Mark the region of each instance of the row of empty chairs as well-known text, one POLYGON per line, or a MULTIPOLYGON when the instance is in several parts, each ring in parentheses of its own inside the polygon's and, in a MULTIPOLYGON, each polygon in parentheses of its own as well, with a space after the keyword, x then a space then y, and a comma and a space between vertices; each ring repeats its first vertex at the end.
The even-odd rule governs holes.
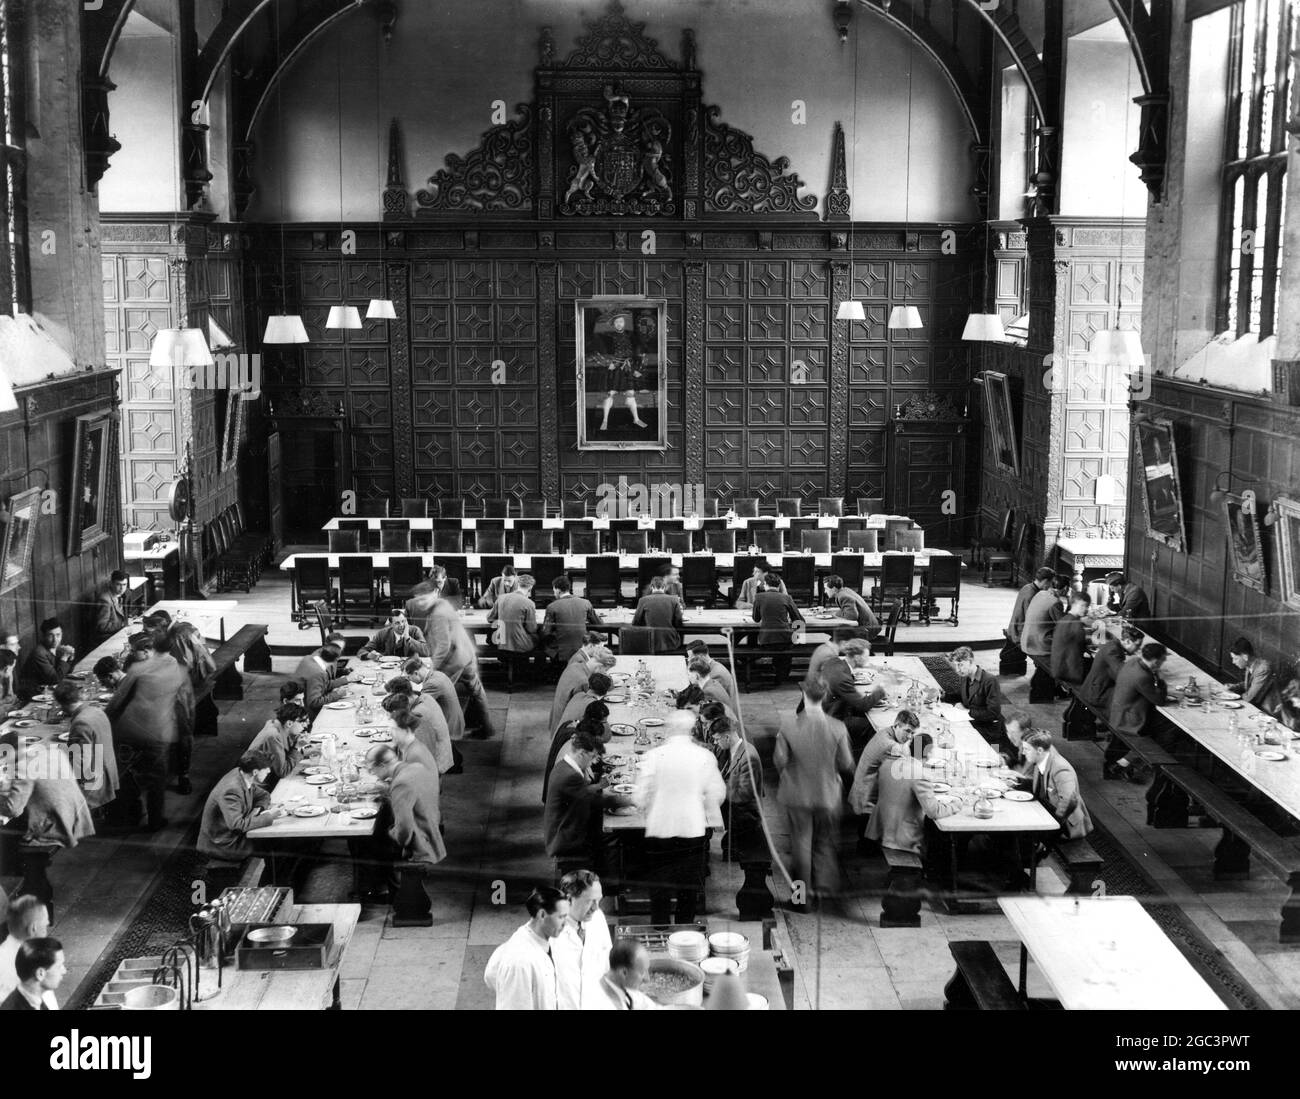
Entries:
MULTIPOLYGON (((426 577, 422 558, 417 555, 396 555, 388 558, 386 594, 382 576, 370 556, 340 557, 337 575, 331 573, 327 555, 297 555, 294 562, 297 582, 296 616, 304 629, 309 622, 313 603, 322 600, 346 619, 350 612, 370 618, 402 605, 412 588, 426 577)), ((630 603, 672 559, 650 555, 639 557, 633 598, 623 597, 623 559, 616 555, 589 555, 582 579, 585 596, 597 607, 630 603)), ((873 606, 881 613, 892 603, 902 606, 904 620, 908 620, 918 573, 913 555, 884 557, 879 578, 870 595, 873 606)), ((950 620, 956 625, 962 566, 961 558, 947 555, 932 558, 922 576, 920 618, 928 624, 933 601, 942 595, 954 600, 950 620)), ((713 607, 723 600, 714 556, 683 557, 680 575, 685 603, 713 607)), ((509 556, 484 555, 479 562, 477 587, 471 588, 469 563, 465 555, 439 554, 436 560, 458 584, 467 601, 514 559, 509 556)), ((814 602, 819 581, 814 557, 786 557, 777 571, 795 602, 808 607, 814 602)), ((563 556, 534 556, 527 571, 535 578, 534 603, 543 608, 553 597, 551 582, 565 571, 563 556)), ((835 554, 823 575, 839 575, 847 588, 861 593, 866 575, 861 554, 835 554)), ((756 567, 770 567, 766 556, 737 555, 732 563, 733 594, 756 567)))
POLYGON ((241 505, 237 502, 231 504, 205 525, 202 532, 202 549, 207 570, 216 580, 219 591, 237 587, 246 592, 250 591, 270 563, 274 547, 271 538, 264 532, 245 529, 241 505))
MULTIPOLYGON (((544 499, 492 498, 473 500, 446 497, 424 498, 401 498, 397 503, 384 498, 358 501, 356 515, 365 518, 467 518, 471 517, 537 519, 552 517, 583 519, 597 514, 597 504, 581 500, 566 500, 558 505, 544 499)), ((814 511, 804 511, 809 503, 800 498, 776 498, 769 507, 757 498, 736 498, 728 504, 717 498, 703 500, 698 510, 682 511, 679 498, 673 495, 667 502, 678 516, 696 514, 703 518, 725 517, 732 510, 737 517, 756 518, 763 514, 794 517, 806 514, 841 517, 847 515, 844 497, 818 497, 814 511)), ((856 514, 863 517, 885 513, 884 499, 858 497, 856 501, 856 514)))
POLYGON ((428 531, 412 531, 403 520, 380 520, 395 525, 370 532, 366 520, 343 519, 327 534, 330 553, 408 553, 412 552, 501 554, 505 553, 589 555, 612 551, 636 556, 655 550, 671 554, 713 553, 730 555, 754 545, 761 553, 805 552, 825 554, 838 550, 873 554, 883 549, 916 553, 924 550, 924 531, 911 528, 907 520, 890 521, 885 530, 792 528, 752 527, 740 533, 733 529, 684 530, 680 529, 600 531, 576 526, 562 531, 535 529, 514 530, 494 529, 461 530, 456 520, 450 527, 428 531))

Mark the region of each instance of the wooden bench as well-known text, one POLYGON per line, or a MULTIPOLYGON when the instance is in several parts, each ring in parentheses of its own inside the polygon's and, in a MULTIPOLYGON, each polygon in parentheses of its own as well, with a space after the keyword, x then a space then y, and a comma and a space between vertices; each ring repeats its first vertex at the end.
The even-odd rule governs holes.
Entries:
POLYGON ((1027 1009, 1014 983, 988 941, 962 941, 949 943, 950 951, 958 968, 945 987, 944 1010, 999 1010, 1022 1011, 1027 1009))
POLYGON ((747 643, 737 644, 735 649, 736 661, 738 665, 740 685, 743 690, 748 691, 750 687, 751 673, 755 664, 761 660, 770 660, 776 657, 786 656, 791 658, 791 675, 797 677, 800 672, 806 674, 809 660, 813 652, 820 647, 820 643, 808 643, 794 644, 781 648, 764 649, 756 646, 751 646, 747 643))
POLYGON ((1100 856, 1085 837, 1063 840, 1054 846, 1051 853, 1061 864, 1066 873, 1069 883, 1067 893, 1073 895, 1091 896, 1093 884, 1104 863, 1104 859, 1100 856))
POLYGON ((916 854, 882 846, 882 852, 889 867, 887 888, 882 900, 880 923, 881 928, 896 927, 920 927, 923 864, 916 854))
POLYGON ((232 637, 220 645, 213 653, 215 669, 195 692, 196 702, 210 695, 214 699, 243 700, 242 678, 235 666, 238 660, 244 657, 244 671, 271 672, 271 654, 265 640, 269 627, 263 624, 250 624, 243 627, 232 637))
POLYGON ((1219 824, 1223 833, 1214 853, 1214 876, 1216 880, 1243 880, 1250 876, 1250 852, 1257 854, 1291 891, 1282 906, 1279 941, 1285 943, 1300 941, 1300 899, 1296 896, 1300 883, 1300 847, 1295 840, 1280 835, 1205 776, 1184 763, 1165 767, 1164 774, 1175 785, 1203 807, 1207 814, 1219 824))

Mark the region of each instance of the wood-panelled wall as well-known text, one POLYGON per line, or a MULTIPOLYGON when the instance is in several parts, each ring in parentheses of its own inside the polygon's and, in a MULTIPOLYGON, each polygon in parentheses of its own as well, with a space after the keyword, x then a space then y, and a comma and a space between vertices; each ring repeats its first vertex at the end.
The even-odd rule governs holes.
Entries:
MULTIPOLYGON (((1278 550, 1273 528, 1261 525, 1269 588, 1263 595, 1232 580, 1227 541, 1228 533, 1222 509, 1208 499, 1220 472, 1229 470, 1258 482, 1232 481, 1233 492, 1249 487, 1257 493, 1261 517, 1277 494, 1295 496, 1300 480, 1300 410, 1254 396, 1158 376, 1150 399, 1137 406, 1141 414, 1173 421, 1187 540, 1187 553, 1178 553, 1146 536, 1140 482, 1136 477, 1129 487, 1129 529, 1126 558, 1128 571, 1151 597, 1157 635, 1199 659, 1207 667, 1228 675, 1232 670, 1227 648, 1239 634, 1250 638, 1260 654, 1291 671, 1300 655, 1300 613, 1281 602, 1278 550)), ((1134 454, 1131 468, 1140 469, 1140 460, 1134 454)))
MULTIPOLYGON (((55 513, 39 515, 28 582, 0 596, 0 627, 18 630, 26 653, 34 642, 37 626, 45 617, 58 616, 64 625, 66 641, 84 652, 91 646, 90 605, 97 590, 121 562, 120 493, 115 479, 110 477, 110 497, 105 506, 109 536, 74 556, 66 556, 68 511, 75 447, 76 417, 111 412, 116 404, 116 370, 100 370, 72 375, 18 391, 19 411, 0 414, 0 494, 6 504, 11 496, 32 487, 48 488, 57 493, 55 513)), ((111 453, 104 456, 111 470, 118 466, 117 437, 114 433, 111 453)))
MULTIPOLYGON (((288 305, 300 308, 312 340, 304 349, 266 349, 270 399, 306 390, 343 404, 349 420, 357 491, 362 497, 439 496, 592 499, 599 484, 625 476, 631 481, 703 483, 711 496, 885 496, 886 421, 908 396, 933 390, 961 408, 966 404, 971 356, 959 339, 969 302, 971 251, 943 252, 943 227, 855 226, 850 256, 847 227, 747 225, 734 222, 690 232, 659 226, 655 256, 641 255, 639 234, 597 225, 383 228, 358 229, 356 256, 340 257, 338 230, 286 227, 284 265, 288 305), (665 452, 580 452, 576 450, 574 300, 600 294, 640 294, 669 299, 668 448, 665 452), (344 301, 362 308, 381 285, 395 302, 399 318, 344 335, 322 327, 329 306, 344 301), (926 326, 917 332, 890 332, 885 325, 892 304, 917 304, 926 326), (850 291, 866 306, 866 322, 835 322, 835 308, 850 291), (494 359, 507 365, 503 384, 491 384, 494 359)), ((280 233, 275 228, 258 236, 249 328, 256 331, 280 304, 280 233)))

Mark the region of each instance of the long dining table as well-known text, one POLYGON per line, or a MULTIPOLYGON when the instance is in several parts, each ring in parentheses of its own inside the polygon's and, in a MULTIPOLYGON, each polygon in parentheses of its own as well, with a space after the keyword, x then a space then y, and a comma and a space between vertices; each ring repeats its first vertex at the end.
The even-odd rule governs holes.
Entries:
POLYGON ((580 518, 554 517, 462 517, 458 520, 445 520, 428 517, 378 517, 334 516, 321 527, 323 531, 346 529, 341 524, 363 522, 370 532, 385 529, 408 529, 414 531, 432 531, 437 523, 458 522, 463 531, 475 531, 481 524, 490 529, 530 529, 562 530, 576 526, 598 530, 611 530, 611 523, 633 524, 635 529, 653 531, 669 526, 673 529, 700 530, 711 526, 744 531, 751 525, 773 525, 775 529, 793 529, 792 520, 815 520, 816 529, 838 530, 842 524, 859 528, 883 530, 890 521, 912 523, 910 516, 875 514, 868 516, 776 516, 742 517, 738 516, 657 518, 649 516, 617 517, 588 516, 580 518))

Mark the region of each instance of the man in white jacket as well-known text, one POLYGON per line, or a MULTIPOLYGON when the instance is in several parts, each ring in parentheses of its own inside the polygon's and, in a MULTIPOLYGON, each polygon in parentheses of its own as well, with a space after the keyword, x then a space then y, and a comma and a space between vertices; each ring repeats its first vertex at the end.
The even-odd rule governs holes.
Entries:
POLYGON ((727 792, 714 754, 691 739, 695 716, 688 711, 677 711, 667 718, 665 743, 642 756, 638 789, 634 799, 645 818, 645 865, 650 884, 651 923, 668 924, 673 897, 676 893, 676 923, 689 923, 695 920, 696 896, 703 886, 707 829, 721 824, 720 808, 727 792))
POLYGON ((485 969, 485 983, 496 995, 496 1010, 556 1010, 558 1006, 558 985, 557 970, 552 951, 552 942, 563 928, 570 911, 570 902, 560 891, 550 887, 540 887, 533 890, 525 903, 530 919, 514 933, 509 940, 494 951, 485 969))
POLYGON ((612 944, 607 921, 601 908, 603 893, 600 878, 590 870, 580 869, 564 874, 559 883, 560 892, 570 901, 569 914, 561 931, 551 942, 558 980, 558 1005, 560 1010, 592 1009, 605 994, 601 988, 601 980, 609 970, 609 955, 612 944))

